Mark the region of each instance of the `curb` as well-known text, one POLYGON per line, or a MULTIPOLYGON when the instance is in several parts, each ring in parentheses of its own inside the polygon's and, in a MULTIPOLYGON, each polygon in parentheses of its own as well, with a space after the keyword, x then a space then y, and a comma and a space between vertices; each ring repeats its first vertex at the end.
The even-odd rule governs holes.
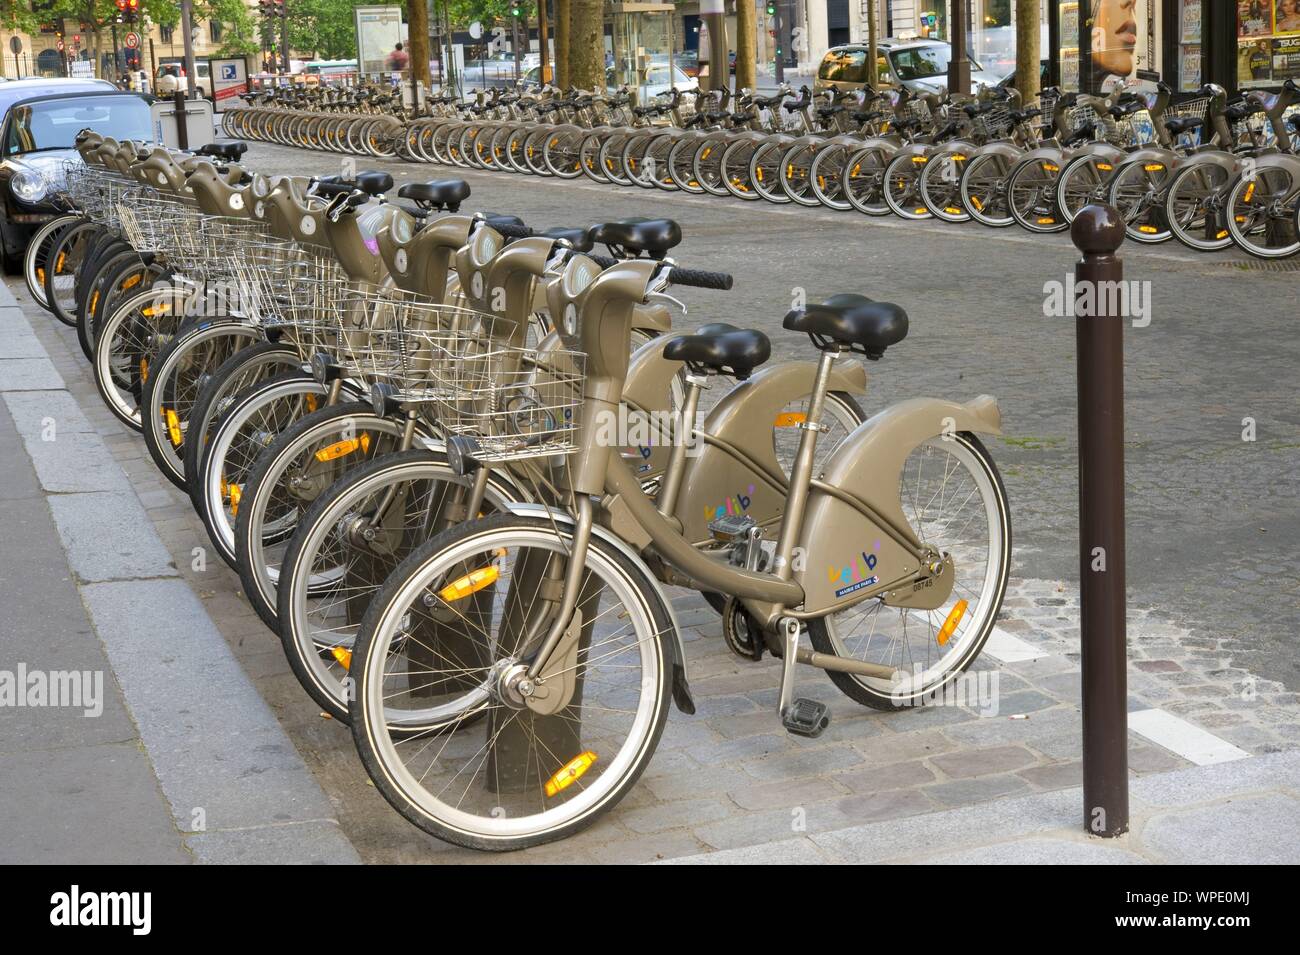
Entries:
POLYGON ((127 476, 83 413, 8 287, 0 283, 0 391, 34 467, 86 610, 104 647, 178 829, 197 862, 251 864, 359 864, 360 857, 340 827, 333 806, 229 648, 200 601, 181 578, 127 476))

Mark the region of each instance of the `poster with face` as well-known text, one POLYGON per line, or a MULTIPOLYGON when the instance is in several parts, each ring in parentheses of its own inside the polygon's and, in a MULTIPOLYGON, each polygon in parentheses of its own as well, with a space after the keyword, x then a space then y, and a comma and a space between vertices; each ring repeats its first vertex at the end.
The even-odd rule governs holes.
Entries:
POLYGON ((1274 0, 1273 34, 1300 34, 1300 0, 1274 0))
POLYGON ((1094 92, 1106 92, 1134 78, 1138 69, 1149 69, 1148 51, 1149 35, 1148 13, 1151 0, 1090 0, 1091 14, 1091 59, 1092 87, 1094 92))
POLYGON ((1238 47, 1238 80, 1242 85, 1268 83, 1272 78, 1273 40, 1266 38, 1240 41, 1238 47))

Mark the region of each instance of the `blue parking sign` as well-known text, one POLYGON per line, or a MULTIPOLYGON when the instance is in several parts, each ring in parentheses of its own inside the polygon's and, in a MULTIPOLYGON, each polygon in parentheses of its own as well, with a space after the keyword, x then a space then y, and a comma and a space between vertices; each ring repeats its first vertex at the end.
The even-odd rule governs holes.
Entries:
POLYGON ((220 68, 220 78, 223 80, 233 80, 237 79, 236 64, 222 64, 220 68))

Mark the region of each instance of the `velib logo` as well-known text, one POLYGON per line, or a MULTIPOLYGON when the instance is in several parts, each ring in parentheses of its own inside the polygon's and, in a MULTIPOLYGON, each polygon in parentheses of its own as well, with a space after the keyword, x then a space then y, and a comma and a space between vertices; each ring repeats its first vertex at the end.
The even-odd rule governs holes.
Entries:
POLYGON ((148 935, 151 930, 151 892, 82 892, 75 883, 68 892, 59 892, 52 895, 50 921, 52 926, 130 926, 134 935, 148 935))
MULTIPOLYGON (((863 552, 850 560, 849 564, 827 569, 829 582, 838 588, 835 592, 836 598, 846 596, 856 591, 878 583, 878 576, 870 573, 877 567, 878 559, 874 553, 863 552)), ((873 549, 879 551, 880 542, 876 541, 873 549)))
POLYGON ((755 486, 750 484, 744 493, 737 493, 726 498, 723 504, 704 508, 704 518, 706 522, 720 519, 727 516, 737 516, 745 514, 752 504, 752 497, 755 491, 755 486))

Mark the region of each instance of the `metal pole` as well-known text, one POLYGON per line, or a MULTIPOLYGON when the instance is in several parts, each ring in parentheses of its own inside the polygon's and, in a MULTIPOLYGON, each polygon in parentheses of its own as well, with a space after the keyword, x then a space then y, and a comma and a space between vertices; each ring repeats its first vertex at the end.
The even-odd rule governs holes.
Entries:
MULTIPOLYGON (((181 27, 183 34, 184 66, 187 80, 188 96, 194 96, 197 86, 196 69, 194 59, 192 28, 193 23, 192 10, 192 0, 181 0, 180 6, 181 16, 181 27)), ((183 122, 183 118, 179 118, 177 122, 183 122)))
POLYGON ((111 25, 111 32, 113 48, 113 75, 109 78, 116 81, 118 70, 119 48, 115 20, 111 25))
POLYGON ((1072 240, 1083 254, 1075 269, 1076 290, 1082 295, 1091 294, 1094 308, 1076 316, 1079 443, 1082 710, 1083 736, 1082 758, 1085 829, 1102 837, 1115 837, 1128 830, 1125 520, 1124 516, 1123 315, 1104 314, 1113 296, 1101 294, 1102 284, 1122 281, 1122 261, 1115 255, 1125 236, 1124 220, 1111 205, 1090 205, 1080 212, 1072 227, 1072 240))
POLYGON ((784 82, 784 52, 783 33, 784 19, 783 10, 786 0, 778 0, 774 6, 775 14, 773 18, 774 50, 774 78, 778 86, 784 82))
MULTIPOLYGON (((547 15, 547 0, 538 0, 538 4, 540 60, 540 74, 543 84, 550 82, 547 15)), ((669 76, 672 77, 672 49, 670 32, 669 55, 669 76)))
POLYGON ((967 0, 951 0, 950 21, 949 27, 951 51, 948 75, 948 87, 950 92, 967 95, 971 90, 971 64, 968 56, 967 43, 967 35, 969 22, 967 0))

